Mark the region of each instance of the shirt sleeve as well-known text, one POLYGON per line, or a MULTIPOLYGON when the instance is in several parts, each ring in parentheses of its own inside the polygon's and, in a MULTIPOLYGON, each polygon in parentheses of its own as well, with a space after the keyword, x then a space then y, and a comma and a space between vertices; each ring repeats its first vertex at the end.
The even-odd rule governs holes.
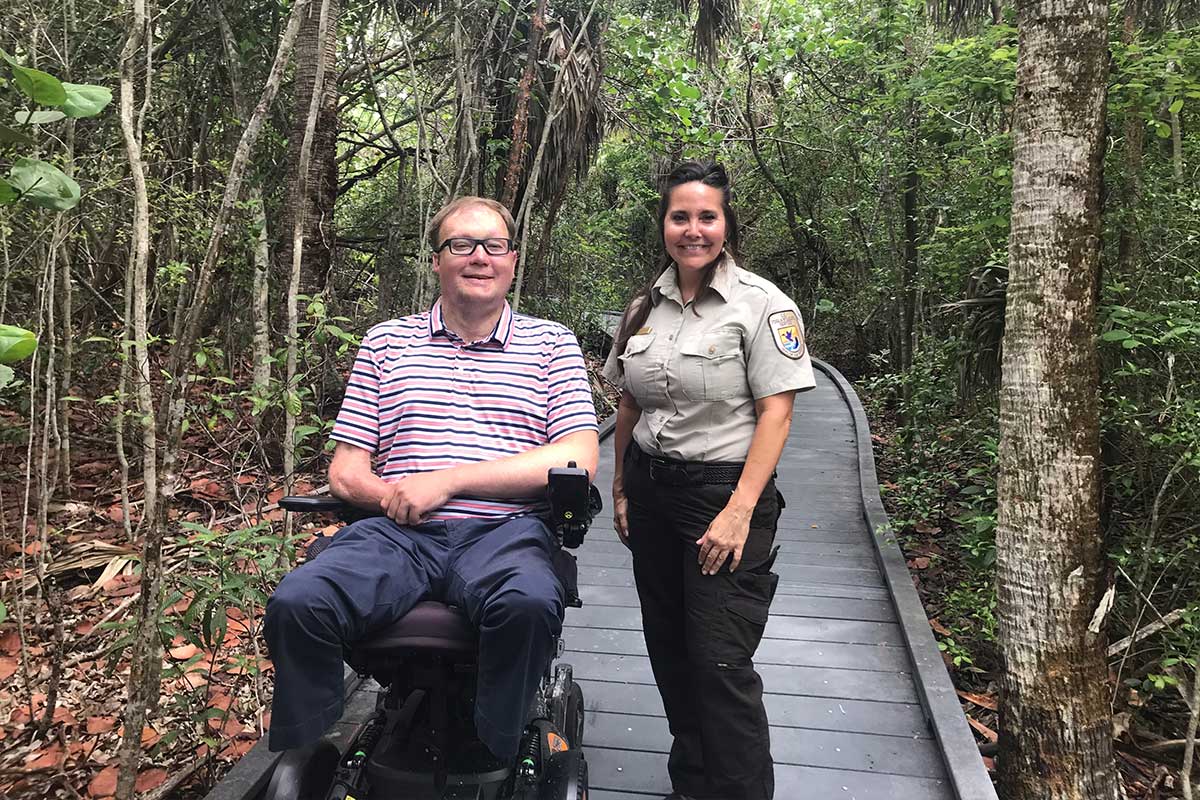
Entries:
POLYGON ((564 328, 559 334, 548 366, 547 383, 548 387, 546 417, 547 440, 552 442, 572 433, 585 430, 599 430, 589 381, 581 349, 574 335, 564 328))
POLYGON ((792 300, 777 290, 769 293, 763 312, 747 343, 747 378, 752 396, 756 399, 787 391, 805 391, 816 387, 813 369, 805 338, 803 322, 799 310, 792 300))
POLYGON ((373 454, 377 453, 379 441, 379 394, 380 372, 377 360, 377 350, 381 350, 384 344, 373 339, 369 331, 357 354, 348 382, 344 398, 331 435, 332 440, 346 443, 367 450, 373 454))
POLYGON ((619 361, 619 354, 617 351, 617 342, 615 338, 611 347, 601 372, 602 376, 621 392, 626 390, 624 375, 620 368, 619 361))

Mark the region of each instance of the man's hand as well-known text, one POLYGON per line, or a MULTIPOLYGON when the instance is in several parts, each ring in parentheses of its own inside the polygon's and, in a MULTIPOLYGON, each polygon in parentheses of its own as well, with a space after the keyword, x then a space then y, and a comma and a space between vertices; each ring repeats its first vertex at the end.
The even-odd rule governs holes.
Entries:
POLYGON ((445 504, 456 492, 450 469, 430 472, 411 474, 393 482, 388 483, 386 493, 380 501, 380 507, 389 518, 401 525, 415 525, 420 523, 427 514, 445 504))
POLYGON ((726 560, 730 558, 730 572, 735 571, 740 563, 744 546, 749 534, 749 526, 754 507, 747 508, 735 504, 731 501, 711 522, 705 534, 696 543, 699 547, 698 562, 704 575, 715 575, 726 560))

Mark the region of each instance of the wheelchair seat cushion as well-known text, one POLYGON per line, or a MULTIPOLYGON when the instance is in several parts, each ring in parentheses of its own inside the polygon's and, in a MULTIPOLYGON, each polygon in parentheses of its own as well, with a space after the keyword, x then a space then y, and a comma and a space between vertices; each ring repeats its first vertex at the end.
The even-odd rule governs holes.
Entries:
POLYGON ((435 651, 469 653, 476 651, 478 640, 478 634, 461 610, 436 601, 422 601, 400 620, 355 644, 352 649, 353 656, 371 658, 397 656, 414 651, 435 651))

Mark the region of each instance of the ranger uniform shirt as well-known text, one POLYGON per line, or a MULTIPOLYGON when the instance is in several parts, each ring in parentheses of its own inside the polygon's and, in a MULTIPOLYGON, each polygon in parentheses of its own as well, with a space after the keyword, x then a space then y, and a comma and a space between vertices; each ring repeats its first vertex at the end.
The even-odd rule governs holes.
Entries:
POLYGON ((649 292, 653 306, 643 326, 629 337, 624 353, 610 352, 603 375, 634 398, 643 412, 633 431, 634 441, 647 453, 688 461, 745 461, 757 421, 754 400, 783 392, 813 389, 816 384, 797 305, 768 280, 742 269, 727 256, 714 274, 708 291, 685 305, 678 287, 674 265, 663 272, 649 292))

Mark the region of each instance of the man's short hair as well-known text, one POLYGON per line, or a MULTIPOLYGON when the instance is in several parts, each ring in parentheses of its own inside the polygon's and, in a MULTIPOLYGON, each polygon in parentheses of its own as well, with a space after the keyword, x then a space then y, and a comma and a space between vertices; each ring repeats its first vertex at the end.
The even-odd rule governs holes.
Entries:
POLYGON ((480 206, 496 212, 503 220, 507 228, 509 239, 516 239, 516 225, 513 217, 508 208, 501 203, 493 199, 469 195, 459 197, 452 200, 440 209, 432 218, 429 225, 428 233, 429 245, 435 251, 442 242, 440 230, 445 220, 453 214, 467 207, 480 206))

